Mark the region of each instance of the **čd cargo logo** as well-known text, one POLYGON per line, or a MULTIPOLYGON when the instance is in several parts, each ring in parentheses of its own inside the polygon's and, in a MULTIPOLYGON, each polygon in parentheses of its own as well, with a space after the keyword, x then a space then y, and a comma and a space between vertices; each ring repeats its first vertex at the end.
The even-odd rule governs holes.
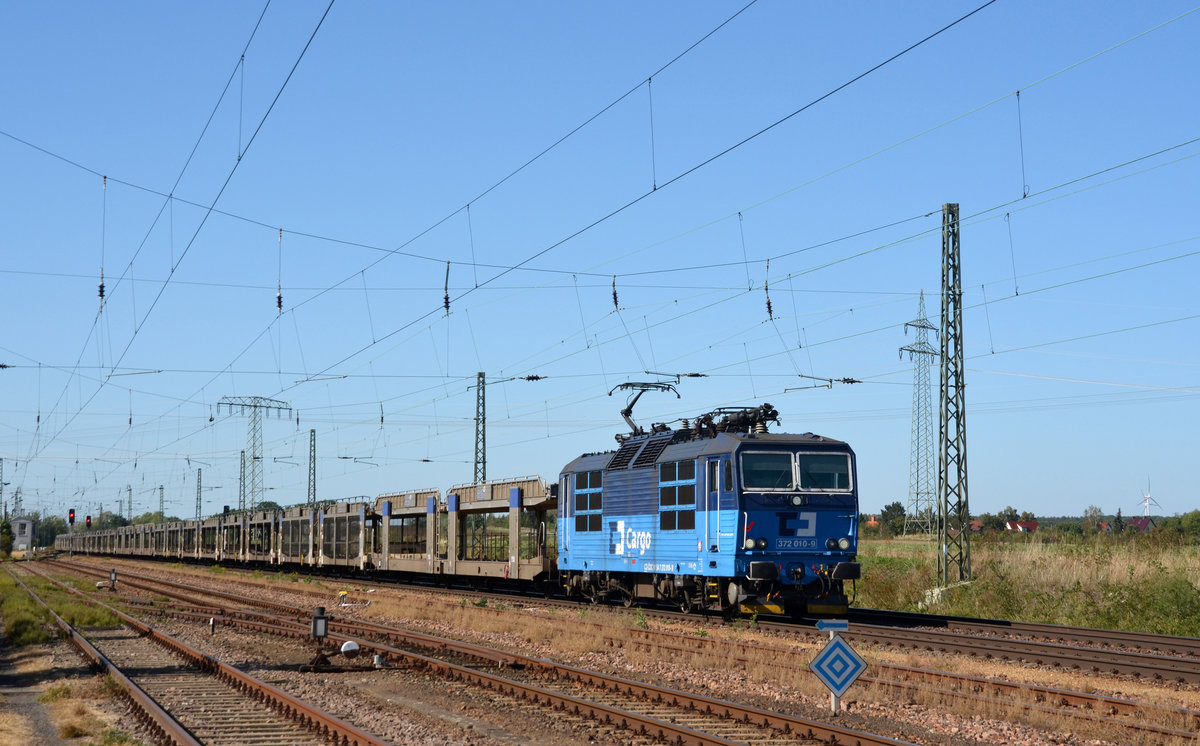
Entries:
POLYGON ((617 555, 623 555, 636 553, 643 556, 652 543, 652 534, 647 531, 635 531, 632 527, 626 529, 624 520, 620 520, 614 525, 610 523, 610 528, 613 532, 610 553, 617 555))

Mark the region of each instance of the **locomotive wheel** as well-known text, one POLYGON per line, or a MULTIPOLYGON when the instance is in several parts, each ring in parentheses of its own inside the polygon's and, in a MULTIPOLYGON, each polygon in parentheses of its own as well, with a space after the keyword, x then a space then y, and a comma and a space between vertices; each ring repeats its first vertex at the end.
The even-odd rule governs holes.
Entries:
POLYGON ((624 592, 622 600, 622 604, 624 608, 629 608, 633 607, 637 605, 637 600, 632 592, 624 592))
POLYGON ((693 612, 693 605, 691 597, 685 593, 679 598, 678 605, 679 609, 682 613, 689 614, 693 612))

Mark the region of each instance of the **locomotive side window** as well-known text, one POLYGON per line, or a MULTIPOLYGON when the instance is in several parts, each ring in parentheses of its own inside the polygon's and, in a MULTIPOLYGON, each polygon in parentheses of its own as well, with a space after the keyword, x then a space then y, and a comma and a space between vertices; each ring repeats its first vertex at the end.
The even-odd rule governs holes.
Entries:
POLYGON ((575 530, 579 532, 600 531, 602 526, 602 471, 597 471, 575 473, 575 530))
POLYGON ((850 491, 850 468, 848 454, 823 454, 801 453, 799 459, 801 489, 812 490, 850 491))
POLYGON ((750 452, 742 454, 742 484, 744 490, 795 490, 793 471, 793 454, 786 452, 750 452))
POLYGON ((695 461, 688 460, 660 464, 660 530, 695 530, 696 477, 695 461))

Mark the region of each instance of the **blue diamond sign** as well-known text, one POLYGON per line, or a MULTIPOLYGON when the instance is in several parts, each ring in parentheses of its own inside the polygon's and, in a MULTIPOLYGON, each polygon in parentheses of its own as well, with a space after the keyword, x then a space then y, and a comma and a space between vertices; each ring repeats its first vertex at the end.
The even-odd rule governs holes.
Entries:
POLYGON ((867 663, 839 636, 834 634, 831 640, 810 664, 809 668, 836 697, 841 697, 845 692, 866 669, 867 663))

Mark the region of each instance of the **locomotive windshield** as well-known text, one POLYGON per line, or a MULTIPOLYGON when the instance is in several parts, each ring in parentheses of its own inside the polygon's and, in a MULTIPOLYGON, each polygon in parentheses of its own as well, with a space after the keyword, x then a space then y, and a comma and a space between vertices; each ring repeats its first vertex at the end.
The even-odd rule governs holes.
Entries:
POLYGON ((849 460, 847 454, 799 454, 800 478, 801 490, 829 490, 848 491, 850 486, 849 460))
POLYGON ((785 452, 745 452, 741 457, 743 483, 745 490, 782 491, 850 491, 850 464, 849 455, 845 453, 804 453, 796 454, 785 452), (796 478, 799 474, 799 488, 796 478))
POLYGON ((743 487, 748 490, 794 490, 793 454, 785 452, 751 452, 742 454, 743 487))

